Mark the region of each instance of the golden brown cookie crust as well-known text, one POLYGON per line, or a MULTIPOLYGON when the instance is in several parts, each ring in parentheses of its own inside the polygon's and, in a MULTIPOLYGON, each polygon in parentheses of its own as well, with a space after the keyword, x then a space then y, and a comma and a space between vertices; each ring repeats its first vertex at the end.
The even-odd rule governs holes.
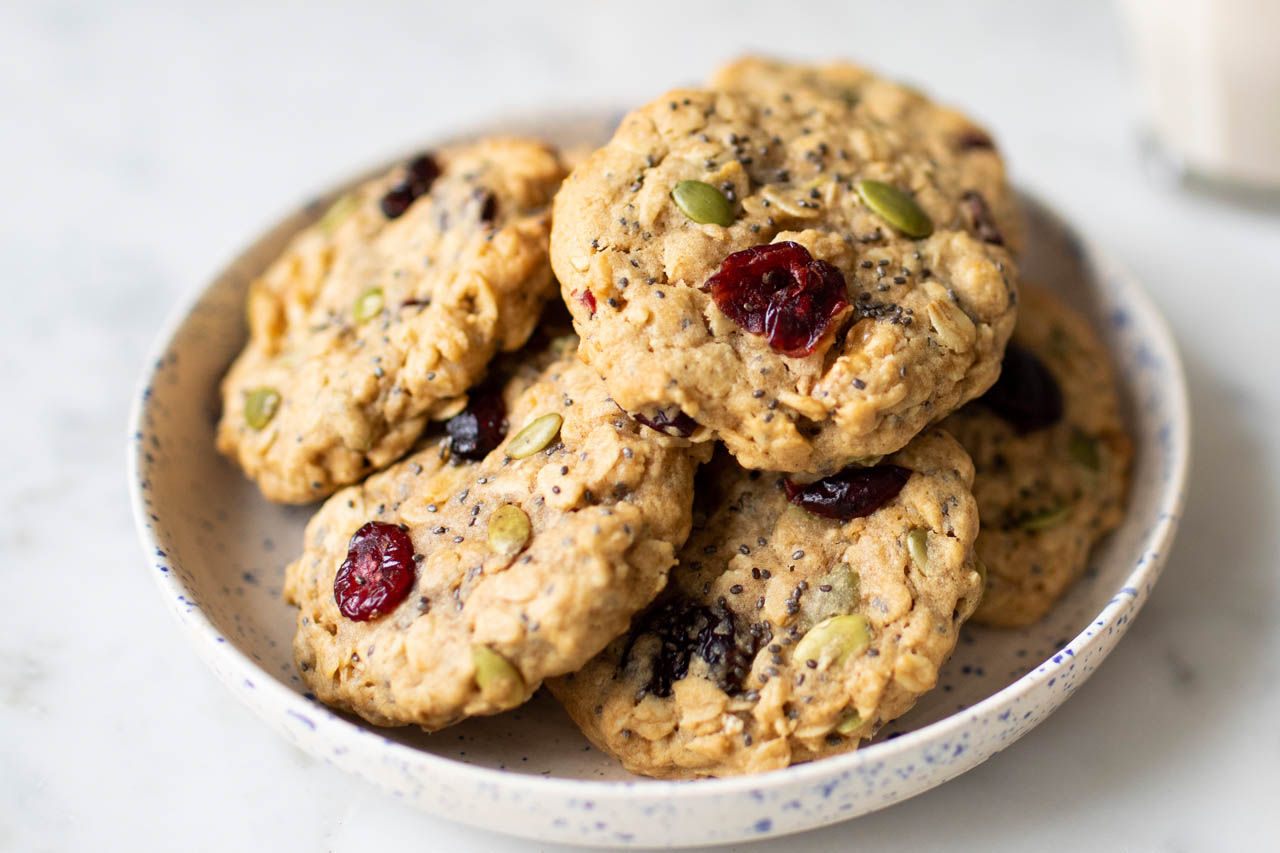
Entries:
POLYGON ((976 191, 993 211, 1012 207, 999 158, 992 149, 967 147, 955 115, 898 86, 905 122, 891 126, 866 105, 812 87, 790 90, 676 90, 626 116, 611 142, 574 170, 556 197, 551 248, 552 262, 583 343, 580 351, 624 409, 650 417, 687 415, 699 424, 693 440, 720 438, 747 468, 830 474, 856 458, 896 451, 923 428, 989 387, 1015 320, 1016 276, 1007 247, 984 240, 965 197, 976 191), (794 240, 842 271, 852 306, 810 356, 786 357, 724 315, 702 288, 727 255, 755 245, 794 240), (855 182, 864 178, 884 181, 910 193, 933 222, 933 235, 918 240, 899 233, 860 199, 855 182), (671 199, 672 187, 687 179, 719 187, 732 202, 735 218, 731 226, 694 223, 671 199))
POLYGON ((238 463, 270 499, 299 504, 320 498, 390 463, 406 452, 430 419, 447 416, 462 406, 467 389, 481 378, 494 353, 519 348, 532 332, 541 308, 555 290, 548 259, 549 203, 564 173, 555 152, 534 140, 491 138, 433 152, 440 171, 430 190, 392 220, 380 208, 383 197, 407 176, 404 165, 355 189, 314 225, 300 233, 281 256, 251 286, 248 304, 250 341, 222 382, 223 413, 217 436, 219 449, 238 463), (268 423, 257 428, 246 421, 245 405, 254 389, 271 388, 279 395, 279 406, 268 423))
POLYGON ((898 495, 869 516, 844 522, 816 517, 788 503, 777 474, 747 471, 721 457, 699 479, 698 506, 709 503, 682 551, 667 590, 652 610, 633 621, 633 632, 615 641, 579 672, 547 682, 589 739, 633 772, 681 779, 758 772, 853 749, 884 723, 899 716, 936 683, 937 671, 955 647, 958 631, 981 595, 981 580, 971 556, 978 529, 977 508, 969 489, 974 471, 956 440, 934 427, 886 461, 914 471, 898 495), (870 644, 841 663, 821 654, 811 659, 802 642, 829 616, 861 616, 871 628, 870 644), (652 613, 678 613, 689 629, 679 637, 699 639, 662 646, 652 613), (664 686, 662 676, 679 647, 690 654, 687 673, 664 686), (918 562, 908 541, 917 536, 918 562))
POLYGON ((1086 319, 1043 288, 1024 282, 1019 320, 1012 340, 1035 354, 1055 376, 1063 397, 1063 418, 1052 427, 1021 433, 977 400, 943 422, 973 457, 977 473, 974 488, 983 524, 976 548, 988 571, 987 591, 974 617, 975 623, 1016 628, 1037 622, 1086 569, 1090 551, 1097 541, 1122 520, 1132 445, 1120 414, 1118 393, 1109 355, 1086 319))
POLYGON ((662 590, 676 550, 689 532, 694 469, 710 451, 645 431, 617 409, 596 377, 570 351, 540 372, 534 363, 520 369, 504 390, 510 426, 506 440, 481 462, 449 463, 445 443, 436 444, 330 498, 307 526, 304 554, 287 568, 286 598, 300 608, 294 650, 303 680, 321 701, 383 725, 417 725, 432 731, 469 716, 497 713, 529 698, 544 678, 576 669, 626 628, 629 618, 662 590), (370 520, 406 525, 420 562, 409 597, 384 616, 364 623, 344 618, 335 602, 334 579, 354 531, 370 520), (496 553, 488 542, 488 524, 495 509, 510 504, 521 508, 532 524, 527 546, 512 558, 496 553), (506 452, 523 425, 549 412, 564 417, 556 440, 527 458, 511 459, 506 452), (498 654, 520 673, 517 689, 497 697, 477 684, 476 647, 498 654))

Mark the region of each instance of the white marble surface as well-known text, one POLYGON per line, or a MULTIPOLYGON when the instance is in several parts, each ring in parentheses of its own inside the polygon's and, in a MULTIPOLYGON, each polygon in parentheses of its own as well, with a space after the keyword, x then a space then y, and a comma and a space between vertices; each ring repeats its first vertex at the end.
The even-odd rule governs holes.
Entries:
POLYGON ((800 56, 849 55, 916 82, 977 114, 996 129, 1018 179, 1114 251, 1148 283, 1184 348, 1196 418, 1191 496, 1183 529, 1160 586, 1119 650, 1059 713, 1009 750, 941 789, 855 822, 747 849, 753 851, 979 849, 1263 850, 1280 845, 1280 572, 1280 365, 1280 207, 1236 207, 1150 179, 1137 156, 1134 100, 1120 23, 1109 3, 814 3, 783 15, 780 3, 568 3, 450 4, 368 2, 343 10, 326 3, 73 3, 44 1, 0 4, 0 288, 0 378, 4 392, 0 594, 0 850, 278 849, 364 851, 405 844, 435 850, 523 851, 547 848, 421 816, 284 744, 205 672, 153 590, 131 528, 124 479, 125 419, 136 373, 163 316, 271 218, 333 177, 440 132, 530 106, 635 101, 706 73, 712 63, 747 47, 800 56))

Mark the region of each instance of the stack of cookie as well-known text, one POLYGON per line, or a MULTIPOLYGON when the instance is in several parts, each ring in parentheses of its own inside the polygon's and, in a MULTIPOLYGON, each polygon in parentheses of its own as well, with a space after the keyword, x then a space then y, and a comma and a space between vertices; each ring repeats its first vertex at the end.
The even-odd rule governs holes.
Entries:
POLYGON ((1018 626, 1036 620, 1083 570, 1091 547, 1121 516, 1128 452, 1105 352, 1085 321, 1045 292, 1017 280, 1019 210, 990 136, 963 116, 851 65, 799 66, 747 58, 720 70, 706 89, 673 91, 626 116, 612 139, 568 173, 557 153, 534 139, 486 139, 422 155, 345 196, 251 286, 248 345, 225 379, 218 443, 273 500, 302 503, 330 496, 307 526, 303 554, 287 568, 286 597, 300 609, 294 652, 303 680, 321 701, 381 725, 417 725, 429 730, 522 704, 545 682, 591 741, 636 773, 682 778, 765 771, 855 748, 933 687, 966 619, 1018 626))

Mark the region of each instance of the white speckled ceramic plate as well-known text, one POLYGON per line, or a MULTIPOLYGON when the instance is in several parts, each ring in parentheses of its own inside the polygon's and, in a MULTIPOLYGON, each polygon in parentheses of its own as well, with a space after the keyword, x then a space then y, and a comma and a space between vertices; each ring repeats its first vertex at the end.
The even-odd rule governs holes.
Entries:
MULTIPOLYGON (((432 735, 408 729, 382 730, 328 710, 305 695, 290 655, 295 612, 280 599, 284 566, 299 549, 309 509, 270 505, 214 448, 218 379, 245 340, 243 305, 247 284, 299 227, 312 220, 343 187, 338 187, 271 229, 213 280, 166 328, 142 377, 128 453, 135 515, 149 570, 201 656, 235 694, 297 745, 427 811, 480 824, 484 817, 502 813, 501 831, 544 840, 618 846, 705 845, 800 831, 867 813, 939 785, 978 764, 1033 728, 1070 696, 1114 647, 1153 588, 1177 524, 1187 469, 1189 422, 1184 378, 1176 350, 1163 321, 1135 281, 1043 207, 1029 199, 1030 247, 1024 264, 1030 276, 1053 287, 1094 318, 1117 362, 1137 448, 1128 520, 1096 551, 1089 573, 1040 625, 1017 632, 968 627, 937 688, 869 745, 855 752, 754 777, 676 783, 632 777, 590 746, 555 703, 543 694, 513 713, 468 722, 432 735)), ((613 116, 545 116, 501 126, 505 130, 536 133, 565 146, 596 143, 609 134, 613 116)))

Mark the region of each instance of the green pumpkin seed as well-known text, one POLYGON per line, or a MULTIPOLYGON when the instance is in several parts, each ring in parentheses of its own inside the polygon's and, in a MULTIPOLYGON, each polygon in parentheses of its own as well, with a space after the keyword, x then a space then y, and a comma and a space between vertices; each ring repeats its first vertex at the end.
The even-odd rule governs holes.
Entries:
POLYGON ((249 392, 245 400, 244 417, 247 424, 254 430, 261 430, 272 420, 278 409, 281 401, 281 395, 276 389, 268 387, 260 387, 249 392))
POLYGON ((530 536, 531 526, 529 518, 523 510, 512 504, 507 504, 500 507, 490 516, 487 533, 489 547, 497 554, 509 557, 518 554, 525 546, 530 536))
POLYGON ((858 182, 857 190, 864 202, 878 215, 897 230, 911 237, 921 238, 929 236, 933 230, 933 223, 926 213, 921 209, 911 197, 889 184, 877 180, 863 179, 858 182))
POLYGON ((808 590, 801 606, 802 619, 797 623, 803 627, 814 625, 827 617, 851 613, 859 600, 859 576, 849 565, 841 563, 808 590))
POLYGON ((1029 514, 1020 521, 1019 526, 1023 530, 1035 532, 1051 528, 1059 524, 1066 519, 1070 511, 1070 505, 1061 503, 1055 506, 1029 514))
POLYGON ((563 421, 562 415, 556 413, 550 413, 541 416, 530 422, 513 437, 507 448, 507 455, 514 459, 523 459, 546 448, 558 434, 563 421))
POLYGON ((385 302, 382 288, 376 286, 367 289, 356 298, 353 308, 354 318, 358 323, 362 323, 378 315, 383 309, 385 302))
POLYGON ((799 662, 816 661, 818 669, 833 665, 839 666, 850 658, 863 652, 869 647, 872 637, 870 625, 864 617, 858 614, 850 614, 827 618, 810 629, 795 646, 794 659, 799 662))
POLYGON ((1069 445, 1069 453, 1074 462, 1090 470, 1096 472, 1101 470, 1101 452, 1098 440, 1082 432, 1073 432, 1069 445))
POLYGON ((928 567, 928 551, 927 547, 929 531, 925 528, 914 528, 908 532, 906 539, 908 547, 912 560, 920 571, 927 573, 928 567))
POLYGON ((359 207, 359 197, 357 193, 348 193, 333 203, 317 223, 317 228, 327 236, 332 234, 359 207))
POLYGON ((726 197, 714 186, 700 181, 686 180, 677 183, 671 193, 673 199, 678 207, 693 221, 700 224, 715 224, 726 227, 731 226, 735 218, 732 205, 726 197))
POLYGON ((836 731, 840 734, 845 735, 849 734, 858 729, 863 725, 863 720, 859 714, 855 711, 849 711, 844 716, 836 727, 836 731))
POLYGON ((525 686, 519 671, 502 656, 483 645, 475 645, 470 649, 475 672, 474 677, 482 696, 488 701, 502 708, 512 707, 520 702, 524 694, 525 686))

